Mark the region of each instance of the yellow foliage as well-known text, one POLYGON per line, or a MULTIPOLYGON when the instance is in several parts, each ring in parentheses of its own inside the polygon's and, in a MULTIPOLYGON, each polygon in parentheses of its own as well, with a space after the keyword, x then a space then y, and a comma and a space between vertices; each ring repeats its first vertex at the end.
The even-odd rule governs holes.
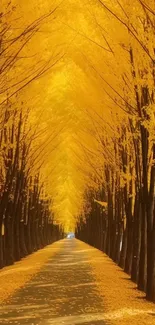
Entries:
MULTIPOLYGON (((22 131, 27 142, 33 139, 27 159, 27 170, 30 166, 33 177, 39 169, 41 180, 44 184, 48 197, 52 198, 51 208, 57 221, 63 224, 66 229, 73 229, 77 219, 82 212, 85 203, 84 194, 86 189, 93 188, 95 192, 101 184, 106 184, 104 166, 108 165, 119 174, 121 187, 132 180, 130 172, 123 173, 120 158, 120 153, 123 147, 132 157, 132 168, 135 164, 135 158, 133 154, 133 137, 139 136, 139 131, 136 127, 138 121, 150 131, 150 143, 154 137, 154 114, 155 108, 153 102, 145 107, 145 111, 150 117, 146 120, 144 114, 138 111, 135 90, 140 99, 142 87, 147 87, 150 94, 154 91, 153 63, 154 53, 154 29, 150 27, 154 22, 154 18, 148 10, 149 23, 147 23, 145 11, 140 1, 115 0, 105 1, 92 0, 87 2, 71 0, 67 1, 38 1, 12 0, 9 4, 7 0, 2 0, 2 11, 7 14, 1 17, 2 30, 7 23, 9 27, 2 42, 2 48, 5 52, 0 59, 6 70, 2 73, 0 98, 1 106, 5 111, 6 102, 10 101, 10 112, 18 111, 22 109, 24 122, 22 131), (6 68, 6 58, 16 54, 13 64, 6 68), (131 132, 129 120, 133 121, 134 132, 131 132), (121 129, 127 129, 127 135, 123 138, 121 129)), ((149 6, 154 11, 154 0, 149 0, 149 6)), ((3 158, 0 156, 0 164, 3 165, 3 158)), ((12 124, 13 117, 6 122, 12 124)))

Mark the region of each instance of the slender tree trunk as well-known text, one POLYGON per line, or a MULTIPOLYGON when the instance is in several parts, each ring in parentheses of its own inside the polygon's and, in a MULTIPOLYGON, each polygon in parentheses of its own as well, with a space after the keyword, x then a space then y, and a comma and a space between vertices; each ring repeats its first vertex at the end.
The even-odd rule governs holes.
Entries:
POLYGON ((8 215, 5 219, 5 251, 6 265, 12 265, 14 262, 14 240, 13 221, 11 217, 9 216, 8 215))
POLYGON ((147 222, 146 209, 145 211, 146 206, 144 205, 142 205, 142 212, 141 229, 141 247, 140 252, 139 269, 138 285, 138 289, 144 291, 146 291, 147 273, 147 222))
POLYGON ((134 218, 133 237, 133 253, 132 264, 131 277, 132 281, 136 282, 136 283, 138 282, 139 268, 140 251, 141 239, 141 204, 139 195, 137 193, 135 200, 134 214, 134 218))
POLYGON ((120 255, 120 259, 119 266, 124 269, 125 267, 125 263, 127 248, 127 234, 126 229, 124 229, 123 234, 122 247, 120 255))

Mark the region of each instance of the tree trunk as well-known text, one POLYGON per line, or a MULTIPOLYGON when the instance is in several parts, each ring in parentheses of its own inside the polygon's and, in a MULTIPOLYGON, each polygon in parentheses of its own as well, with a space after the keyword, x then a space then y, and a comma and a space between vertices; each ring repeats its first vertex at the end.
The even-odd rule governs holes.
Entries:
POLYGON ((142 205, 142 212, 141 229, 141 247, 140 252, 139 269, 138 285, 138 289, 144 291, 146 291, 147 272, 147 221, 146 214, 145 205, 142 205))
POLYGON ((127 248, 127 235, 126 230, 125 228, 123 234, 122 247, 120 255, 120 259, 119 266, 124 269, 125 265, 126 254, 127 248))
POLYGON ((9 216, 8 215, 5 219, 5 251, 6 265, 12 265, 14 262, 14 240, 13 221, 11 217, 9 216))
POLYGON ((139 195, 136 195, 135 201, 134 214, 134 218, 133 237, 133 253, 132 264, 131 277, 132 281, 136 282, 136 283, 138 282, 139 268, 140 251, 141 239, 141 204, 139 195))

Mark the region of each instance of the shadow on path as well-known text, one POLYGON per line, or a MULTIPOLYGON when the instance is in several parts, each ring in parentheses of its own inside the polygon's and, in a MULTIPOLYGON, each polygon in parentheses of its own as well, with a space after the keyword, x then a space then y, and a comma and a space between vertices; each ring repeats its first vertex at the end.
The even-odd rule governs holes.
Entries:
POLYGON ((25 325, 72 325, 76 324, 87 325, 104 325, 104 310, 102 301, 97 293, 95 280, 91 273, 91 269, 87 255, 87 250, 79 250, 77 239, 68 239, 70 240, 65 240, 61 250, 45 264, 37 275, 23 288, 18 291, 11 299, 9 303, 0 307, 0 324, 25 325))

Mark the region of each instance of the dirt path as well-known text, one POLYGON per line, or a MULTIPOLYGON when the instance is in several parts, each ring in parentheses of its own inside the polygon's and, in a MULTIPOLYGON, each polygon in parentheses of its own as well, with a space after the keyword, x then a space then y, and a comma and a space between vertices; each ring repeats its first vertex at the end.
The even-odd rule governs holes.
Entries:
POLYGON ((7 299, 17 290, 25 285, 40 269, 49 258, 53 256, 59 251, 63 244, 63 240, 56 242, 28 256, 27 257, 11 266, 6 267, 1 270, 0 271, 0 303, 4 302, 7 299))
MULTIPOLYGON (((155 324, 155 306, 147 302, 143 299, 144 295, 135 290, 135 286, 123 272, 105 255, 101 252, 77 240, 66 240, 53 244, 46 249, 49 254, 41 268, 37 270, 37 273, 31 277, 24 287, 17 291, 7 303, 1 304, 0 311, 0 324, 25 325, 72 325, 76 324, 87 325, 103 325, 109 324, 114 325, 118 324, 125 325, 132 323, 132 325, 142 324, 151 325, 155 324)), ((31 261, 32 270, 35 267, 34 254, 31 261)), ((18 271, 13 273, 20 278, 20 273, 18 271)), ((41 251, 38 255, 38 263, 39 261, 39 254, 43 254, 41 251)), ((24 259, 21 264, 26 262, 24 259)))

